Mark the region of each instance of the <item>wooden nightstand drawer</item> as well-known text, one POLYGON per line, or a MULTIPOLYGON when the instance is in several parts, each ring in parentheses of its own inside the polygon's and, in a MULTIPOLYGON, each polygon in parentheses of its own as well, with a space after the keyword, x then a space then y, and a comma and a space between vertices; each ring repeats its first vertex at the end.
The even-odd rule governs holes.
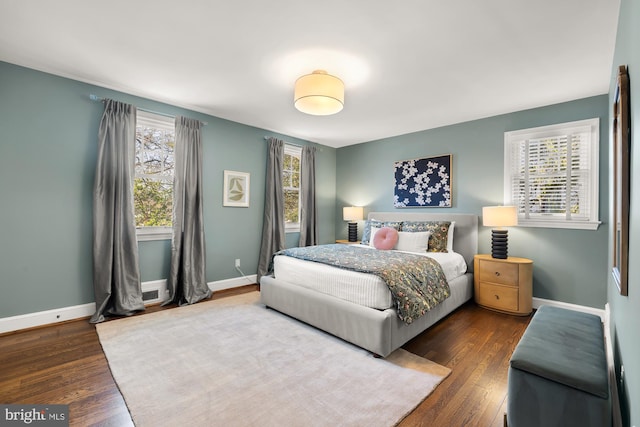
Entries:
POLYGON ((518 286, 519 266, 516 264, 486 260, 481 260, 480 265, 479 278, 481 282, 489 282, 513 286, 518 286))
POLYGON ((519 296, 517 287, 490 284, 481 282, 479 285, 479 295, 477 295, 477 302, 481 305, 491 307, 499 310, 512 311, 518 311, 518 302, 519 296))

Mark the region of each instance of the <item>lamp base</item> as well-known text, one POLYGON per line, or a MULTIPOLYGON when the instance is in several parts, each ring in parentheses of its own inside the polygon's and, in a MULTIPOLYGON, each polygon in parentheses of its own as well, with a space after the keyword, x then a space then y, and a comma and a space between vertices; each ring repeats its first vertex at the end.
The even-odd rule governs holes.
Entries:
POLYGON ((506 230, 492 229, 492 257, 499 259, 508 259, 508 231, 506 230))
POLYGON ((351 242, 356 242, 357 240, 357 223, 355 222, 349 222, 348 225, 348 241, 351 242))

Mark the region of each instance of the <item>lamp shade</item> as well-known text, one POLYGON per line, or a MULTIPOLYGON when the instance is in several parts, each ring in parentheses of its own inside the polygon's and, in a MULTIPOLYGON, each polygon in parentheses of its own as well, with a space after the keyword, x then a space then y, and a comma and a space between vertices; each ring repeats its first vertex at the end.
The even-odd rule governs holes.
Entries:
POLYGON ((343 207, 343 220, 346 221, 355 221, 362 220, 363 218, 363 207, 358 207, 352 206, 350 207, 343 207))
POLYGON ((294 102, 295 108, 304 113, 314 115, 329 115, 337 113, 343 109, 344 103, 344 83, 338 78, 329 74, 323 70, 316 70, 311 74, 305 75, 297 79, 295 83, 294 102))
POLYGON ((483 207, 483 226, 489 226, 500 227, 513 226, 517 225, 517 210, 516 206, 491 206, 489 207, 483 207))

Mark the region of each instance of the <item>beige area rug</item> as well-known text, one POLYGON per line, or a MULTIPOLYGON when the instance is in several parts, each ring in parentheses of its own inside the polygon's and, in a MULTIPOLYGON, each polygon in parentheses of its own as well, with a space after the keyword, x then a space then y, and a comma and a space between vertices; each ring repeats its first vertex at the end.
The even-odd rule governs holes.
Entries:
POLYGON ((366 351, 261 305, 258 291, 236 296, 99 324, 96 328, 114 378, 123 395, 133 420, 139 426, 394 426, 415 408, 450 373, 449 369, 402 350, 394 352, 386 359, 375 358, 366 351))

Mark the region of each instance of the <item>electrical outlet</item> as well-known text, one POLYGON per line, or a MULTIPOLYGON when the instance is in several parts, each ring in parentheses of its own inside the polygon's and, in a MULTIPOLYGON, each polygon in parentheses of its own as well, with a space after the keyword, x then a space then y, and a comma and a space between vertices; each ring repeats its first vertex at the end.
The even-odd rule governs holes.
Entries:
POLYGON ((240 260, 241 259, 235 259, 235 266, 236 268, 240 268, 241 265, 240 260))

